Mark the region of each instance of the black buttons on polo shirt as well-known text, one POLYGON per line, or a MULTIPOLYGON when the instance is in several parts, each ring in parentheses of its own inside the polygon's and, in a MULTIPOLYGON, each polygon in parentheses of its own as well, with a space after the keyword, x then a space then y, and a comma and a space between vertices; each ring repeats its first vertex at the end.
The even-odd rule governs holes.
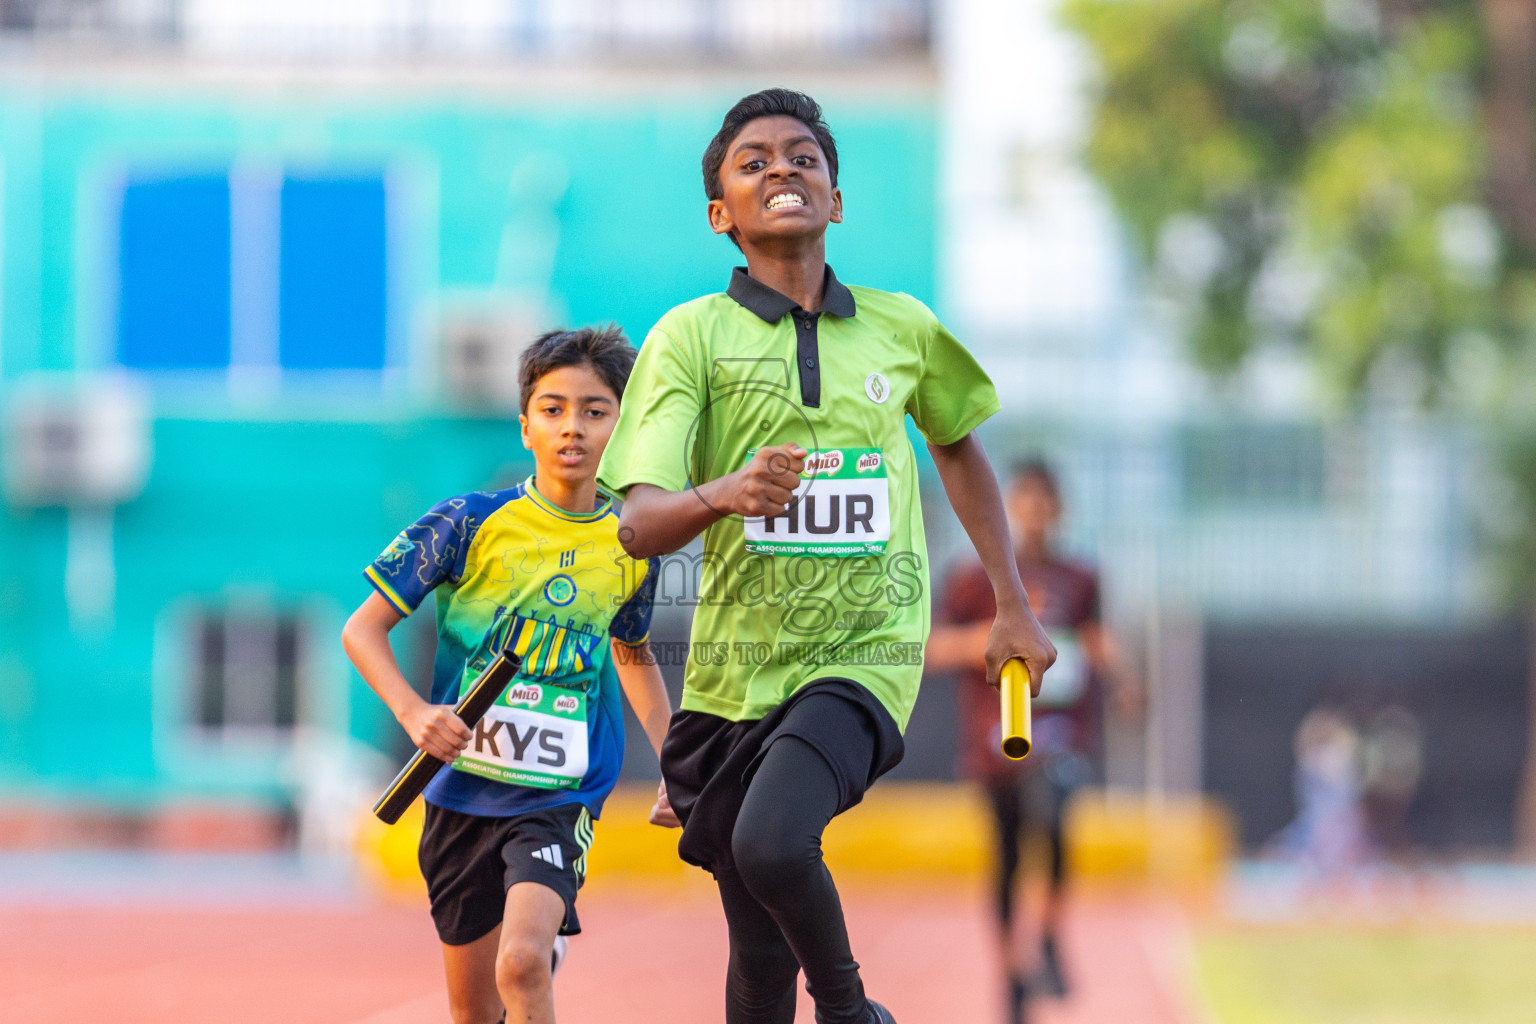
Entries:
POLYGON ((819 408, 821 395, 821 381, 819 371, 818 332, 822 311, 844 320, 857 314, 853 295, 837 279, 828 265, 823 274, 823 302, 821 311, 811 312, 800 308, 794 300, 752 278, 745 267, 737 267, 733 271, 727 294, 736 302, 768 324, 777 324, 787 313, 795 329, 796 353, 802 405, 809 408, 819 408))
POLYGON ((821 382, 818 368, 818 315, 808 313, 802 313, 793 317, 797 344, 797 355, 800 361, 800 373, 801 405, 811 408, 820 407, 821 382))

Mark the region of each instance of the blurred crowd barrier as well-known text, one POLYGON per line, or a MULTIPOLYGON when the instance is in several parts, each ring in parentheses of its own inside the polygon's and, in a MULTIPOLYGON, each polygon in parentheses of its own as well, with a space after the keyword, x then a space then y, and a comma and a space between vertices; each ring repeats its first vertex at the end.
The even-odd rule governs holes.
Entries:
MULTIPOLYGON (((978 794, 964 784, 888 782, 873 788, 862 803, 838 818, 825 834, 824 854, 840 885, 978 887, 987 879, 993 851, 990 819, 978 794)), ((1091 790, 1082 792, 1069 808, 1067 822, 1070 862, 1074 877, 1089 885, 1153 885, 1164 891, 1201 892, 1221 880, 1235 852, 1236 832, 1230 813, 1198 795, 1148 799, 1139 794, 1091 790)), ((654 787, 629 784, 617 789, 605 807, 590 857, 590 875, 594 884, 686 884, 704 876, 676 857, 677 832, 649 825, 646 817, 655 797, 654 787)), ((382 894, 415 901, 426 894, 415 859, 423 816, 418 804, 394 827, 386 827, 370 817, 360 820, 355 850, 362 871, 382 894)))

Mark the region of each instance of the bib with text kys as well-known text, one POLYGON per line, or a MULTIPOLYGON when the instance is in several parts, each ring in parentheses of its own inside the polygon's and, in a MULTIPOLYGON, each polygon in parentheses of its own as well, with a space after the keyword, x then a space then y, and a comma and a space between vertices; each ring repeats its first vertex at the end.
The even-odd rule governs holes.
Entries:
MULTIPOLYGON (((890 536, 889 482, 884 457, 877 448, 840 448, 808 452, 794 499, 784 515, 744 520, 746 550, 758 554, 827 557, 850 557, 883 553, 890 536)), ((747 452, 748 462, 756 451, 747 452)))
POLYGON ((472 738, 466 752, 453 763, 454 769, 500 782, 543 789, 577 788, 588 769, 587 697, 584 690, 516 679, 474 728, 472 738))

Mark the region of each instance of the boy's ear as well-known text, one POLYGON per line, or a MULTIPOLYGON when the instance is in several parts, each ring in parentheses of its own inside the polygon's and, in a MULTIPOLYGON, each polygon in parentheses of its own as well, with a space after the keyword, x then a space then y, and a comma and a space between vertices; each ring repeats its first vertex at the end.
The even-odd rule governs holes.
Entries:
POLYGON ((528 431, 528 418, 525 413, 520 413, 519 419, 521 434, 521 440, 525 449, 531 450, 532 446, 528 431))
POLYGON ((833 187, 832 194, 832 202, 830 220, 831 223, 843 223, 843 203, 840 189, 833 187))
POLYGON ((708 201, 707 210, 707 217, 712 231, 717 234, 731 234, 735 229, 735 225, 722 200, 717 199, 708 201))

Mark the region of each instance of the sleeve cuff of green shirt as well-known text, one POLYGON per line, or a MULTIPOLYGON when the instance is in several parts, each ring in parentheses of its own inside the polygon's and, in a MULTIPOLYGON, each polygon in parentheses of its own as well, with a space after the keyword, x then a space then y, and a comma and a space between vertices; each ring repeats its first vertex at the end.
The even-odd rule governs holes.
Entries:
POLYGON ((1000 401, 994 393, 989 400, 966 413, 959 421, 961 425, 942 437, 931 437, 927 439, 934 445, 943 446, 955 443, 964 438, 1001 409, 1000 401))
POLYGON ((651 485, 670 491, 679 491, 686 488, 687 481, 678 482, 674 479, 668 479, 658 473, 638 472, 616 480, 600 479, 602 486, 612 494, 622 500, 626 498, 628 490, 639 484, 651 485))

